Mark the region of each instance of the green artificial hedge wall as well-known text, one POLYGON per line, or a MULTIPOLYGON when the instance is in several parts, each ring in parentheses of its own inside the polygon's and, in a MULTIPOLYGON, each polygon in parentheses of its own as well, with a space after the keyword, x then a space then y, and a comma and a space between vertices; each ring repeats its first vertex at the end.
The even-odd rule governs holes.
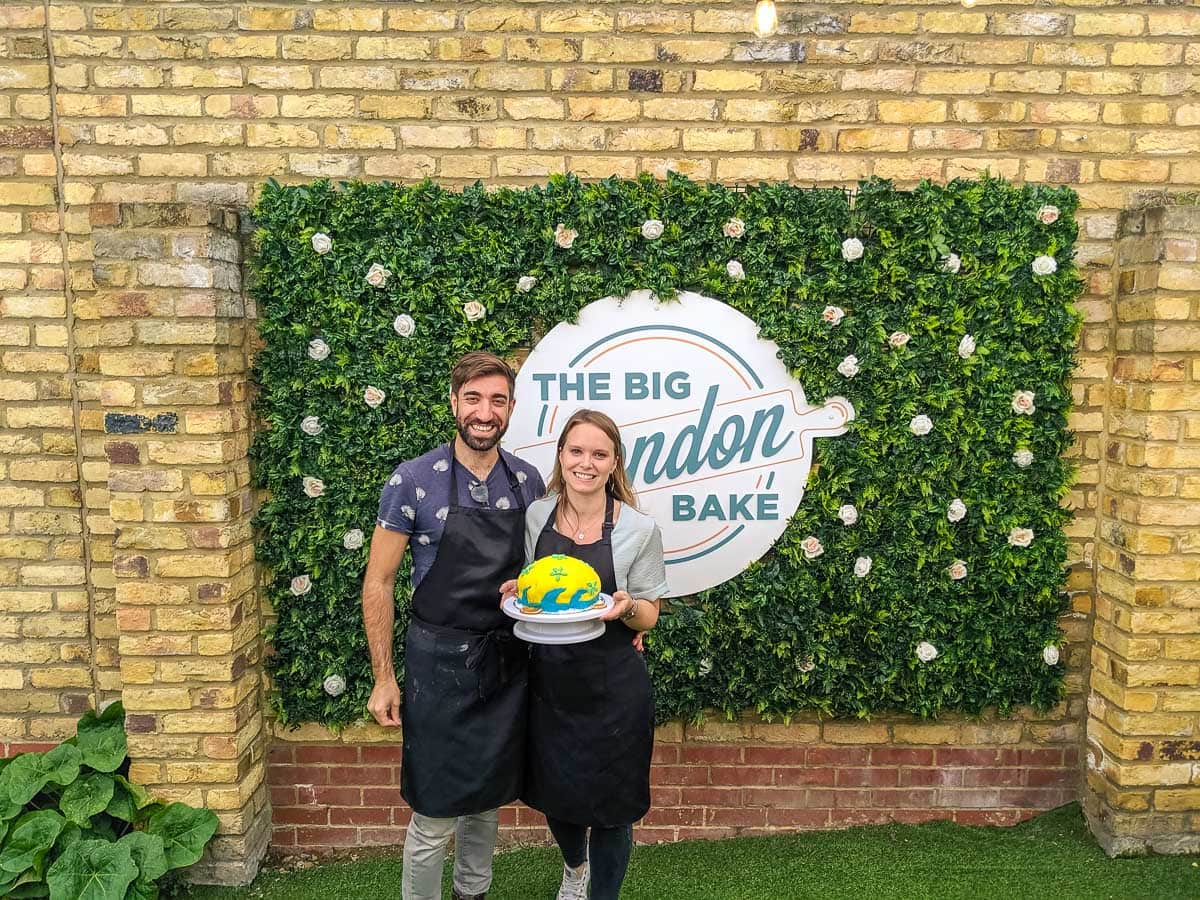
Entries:
MULTIPOLYGON (((277 613, 270 660, 277 713, 287 723, 316 721, 337 727, 363 718, 372 682, 359 593, 381 489, 397 462, 423 453, 452 434, 447 378, 453 360, 472 348, 512 355, 595 299, 649 287, 664 298, 686 289, 723 300, 758 323, 815 404, 832 395, 848 396, 858 413, 846 436, 816 443, 816 459, 800 509, 773 550, 738 577, 701 595, 673 602, 646 644, 660 719, 698 716, 707 708, 785 718, 804 709, 848 717, 899 710, 919 715, 1052 705, 1064 693, 1057 618, 1065 611, 1065 495, 1070 483, 1068 415, 1080 280, 1072 261, 1077 197, 1065 188, 968 179, 901 192, 883 181, 864 182, 855 193, 768 183, 741 189, 677 178, 585 183, 566 175, 536 187, 449 191, 431 183, 266 184, 256 209, 256 286, 263 348, 257 360, 259 430, 252 448, 256 483, 268 491, 258 517, 258 555, 272 574, 267 591, 277 613), (554 240, 559 222, 579 233, 569 249, 554 240), (665 222, 661 238, 643 237, 643 221, 665 222), (388 271, 382 288, 367 282, 373 264, 388 271), (845 526, 838 510, 854 504, 858 521, 845 526), (822 313, 829 305, 846 313, 835 327, 822 313), (914 434, 913 418, 930 417, 930 432, 914 434), (368 386, 386 395, 377 406, 364 401, 368 386), (809 536, 822 542, 822 555, 805 555, 809 536), (739 238, 724 234, 734 217, 745 225, 739 238), (859 557, 872 559, 866 577, 854 574, 859 557), (956 523, 950 502, 957 497, 967 510, 956 523), (744 279, 730 277, 729 260, 741 262, 744 279), (528 293, 516 288, 526 274, 538 280, 528 293)), ((398 653, 410 598, 407 563, 396 583, 398 653)))

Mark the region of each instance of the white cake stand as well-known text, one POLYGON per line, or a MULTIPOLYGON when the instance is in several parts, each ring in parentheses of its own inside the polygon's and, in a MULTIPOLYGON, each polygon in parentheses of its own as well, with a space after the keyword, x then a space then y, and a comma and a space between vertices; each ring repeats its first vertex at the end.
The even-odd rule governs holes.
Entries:
POLYGON ((598 596, 604 605, 581 610, 559 613, 530 614, 522 610, 514 594, 503 599, 501 607, 504 613, 515 620, 514 636, 531 643, 558 645, 580 643, 600 637, 605 632, 605 623, 598 618, 613 607, 614 601, 610 595, 602 593, 598 596))

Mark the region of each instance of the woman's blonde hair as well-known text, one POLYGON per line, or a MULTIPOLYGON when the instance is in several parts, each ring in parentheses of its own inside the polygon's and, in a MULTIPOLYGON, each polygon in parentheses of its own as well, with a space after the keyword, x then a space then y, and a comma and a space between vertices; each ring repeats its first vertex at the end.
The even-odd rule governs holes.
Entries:
POLYGON ((557 442, 554 466, 547 485, 547 491, 562 496, 564 492, 564 481, 559 457, 564 447, 569 434, 574 427, 580 424, 589 424, 598 428, 609 438, 613 445, 616 465, 609 477, 605 487, 606 491, 620 502, 637 509, 637 498, 628 477, 625 466, 625 456, 618 427, 609 416, 599 411, 588 409, 579 409, 569 417, 564 425, 557 442))

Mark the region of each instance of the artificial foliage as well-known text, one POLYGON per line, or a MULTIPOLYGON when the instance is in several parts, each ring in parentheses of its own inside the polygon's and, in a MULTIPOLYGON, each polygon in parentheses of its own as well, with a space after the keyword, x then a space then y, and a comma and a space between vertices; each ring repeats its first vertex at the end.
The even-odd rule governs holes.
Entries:
MULTIPOLYGON (((1052 705, 1063 693, 1063 666, 1056 660, 1064 582, 1069 390, 1077 333, 1076 196, 1068 189, 983 178, 900 191, 883 181, 864 182, 856 192, 772 184, 736 188, 678 178, 582 182, 568 175, 534 187, 450 191, 431 183, 267 184, 256 209, 255 291, 264 346, 256 363, 260 427, 253 448, 256 483, 266 490, 256 524, 276 617, 270 663, 279 718, 339 726, 363 718, 372 682, 359 596, 381 488, 398 462, 421 454, 453 435, 447 381, 453 360, 472 348, 517 357, 549 329, 599 298, 649 288, 665 299, 685 289, 722 300, 755 321, 803 386, 811 404, 842 394, 858 412, 845 436, 815 442, 816 459, 801 507, 774 548, 740 576, 702 594, 673 601, 646 643, 660 718, 696 717, 709 708, 783 718, 806 709, 846 717, 900 710, 919 715, 1052 705), (1015 529, 1032 530, 1027 547, 1009 540, 1015 529), (573 242, 555 239, 559 224, 578 233, 573 242), (947 513, 956 498, 966 511, 956 522, 947 513), (1032 392, 1032 409, 1017 409, 1022 391, 1032 392)), ((396 657, 400 674, 409 592, 407 563, 396 580, 396 657)))
POLYGON ((154 900, 171 880, 172 871, 197 863, 219 824, 216 815, 210 810, 154 800, 143 787, 127 779, 130 763, 127 753, 123 706, 117 701, 98 714, 89 710, 79 721, 76 735, 46 752, 27 752, 0 760, 0 896, 7 898, 49 898, 53 900, 154 900))

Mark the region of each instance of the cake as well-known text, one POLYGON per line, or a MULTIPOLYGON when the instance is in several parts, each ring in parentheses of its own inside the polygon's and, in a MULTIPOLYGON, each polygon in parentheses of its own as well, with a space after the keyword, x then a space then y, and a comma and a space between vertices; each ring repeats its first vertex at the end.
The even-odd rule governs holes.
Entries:
POLYGON ((537 560, 525 567, 519 574, 517 586, 517 607, 526 614, 550 614, 572 612, 587 609, 603 603, 600 597, 600 579, 594 568, 582 560, 563 554, 554 554, 537 560))

